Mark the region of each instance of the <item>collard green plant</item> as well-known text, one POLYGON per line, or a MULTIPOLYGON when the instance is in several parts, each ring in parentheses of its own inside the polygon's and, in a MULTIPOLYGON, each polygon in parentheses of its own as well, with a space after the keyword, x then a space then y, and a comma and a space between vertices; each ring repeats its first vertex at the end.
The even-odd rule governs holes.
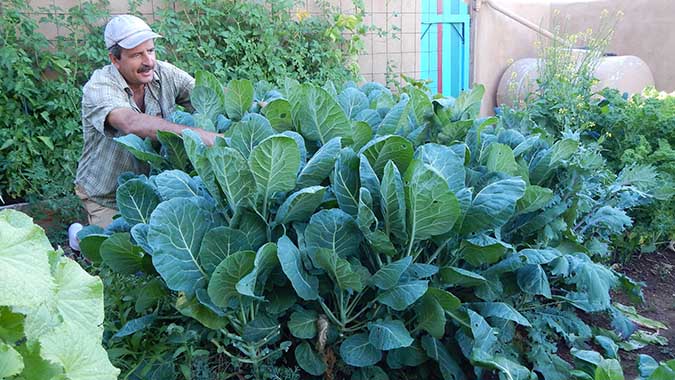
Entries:
POLYGON ((116 379, 120 371, 111 365, 106 352, 101 344, 103 331, 103 287, 100 279, 89 275, 75 262, 63 256, 63 252, 53 250, 42 229, 33 223, 31 218, 15 210, 2 210, 0 214, 0 314, 0 377, 4 379, 59 379, 66 378, 75 380, 98 379, 116 379))
MULTIPOLYGON (((175 309, 213 331, 212 344, 236 362, 249 365, 253 375, 262 378, 262 365, 278 362, 297 365, 307 374, 359 378, 399 378, 402 373, 430 373, 445 379, 483 378, 490 373, 509 379, 566 379, 572 366, 557 355, 558 341, 578 350, 593 338, 626 340, 638 329, 626 313, 611 302, 610 289, 621 288, 639 298, 639 285, 592 259, 606 255, 608 240, 631 224, 625 210, 649 199, 651 189, 640 179, 651 174, 650 168, 628 168, 617 177, 606 169, 596 146, 585 144, 578 135, 550 136, 524 115, 514 113, 497 118, 475 119, 483 90, 480 86, 456 99, 434 99, 412 86, 398 96, 376 83, 338 88, 329 82, 324 87, 287 81, 282 89, 250 95, 257 86, 245 81, 231 81, 224 89, 206 73, 199 75, 195 93, 226 93, 227 97, 212 96, 194 108, 220 110, 174 118, 212 129, 216 120, 224 137, 208 148, 188 129, 157 151, 131 135, 116 140, 154 168, 150 176, 122 176, 117 196, 121 217, 103 234, 82 235, 86 253, 118 272, 137 271, 160 278, 176 296, 175 309), (576 315, 583 312, 608 314, 616 331, 597 334, 576 315), (176 170, 174 157, 188 157, 176 170), (261 107, 254 98, 273 99, 261 107)), ((208 97, 194 96, 196 104, 208 97)))

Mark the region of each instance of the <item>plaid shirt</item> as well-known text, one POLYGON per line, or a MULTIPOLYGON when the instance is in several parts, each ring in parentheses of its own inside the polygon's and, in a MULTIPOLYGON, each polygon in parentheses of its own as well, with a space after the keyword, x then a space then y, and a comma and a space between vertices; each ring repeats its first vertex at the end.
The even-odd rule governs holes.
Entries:
MULTIPOLYGON (((149 168, 146 164, 139 161, 121 145, 115 142, 112 138, 122 136, 122 132, 117 130, 105 121, 111 111, 118 108, 126 108, 141 112, 133 99, 133 95, 124 78, 113 65, 108 65, 96 71, 83 88, 82 111, 82 118, 84 141, 83 151, 78 165, 75 184, 81 187, 93 201, 105 207, 116 208, 115 194, 117 187, 117 178, 121 173, 130 171, 139 174, 143 173, 148 174, 149 168)), ((147 86, 144 96, 145 114, 167 118, 175 109, 177 103, 191 110, 190 97, 195 81, 189 74, 166 62, 156 61, 155 78, 147 86)))

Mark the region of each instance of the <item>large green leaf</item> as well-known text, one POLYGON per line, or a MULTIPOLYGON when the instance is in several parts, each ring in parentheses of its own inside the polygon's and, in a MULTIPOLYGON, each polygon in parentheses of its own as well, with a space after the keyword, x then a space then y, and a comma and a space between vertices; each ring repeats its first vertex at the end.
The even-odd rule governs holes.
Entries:
POLYGON ((548 277, 541 266, 536 264, 529 264, 517 270, 517 283, 521 290, 529 294, 542 295, 547 298, 551 298, 551 289, 548 281, 548 277))
POLYGON ((458 364, 439 340, 433 338, 430 336, 426 335, 422 337, 422 345, 428 357, 438 362, 440 370, 444 380, 465 380, 466 377, 458 364))
POLYGON ((231 80, 228 84, 227 88, 224 94, 224 105, 228 118, 235 120, 240 120, 253 103, 254 95, 254 85, 248 80, 231 80))
POLYGON ((408 236, 411 241, 425 240, 434 236, 444 234, 450 230, 459 216, 459 204, 457 199, 450 190, 446 181, 436 170, 416 159, 409 167, 405 177, 406 189, 406 204, 408 211, 408 236))
POLYGON ((352 132, 351 123, 340 106, 327 91, 317 86, 309 84, 304 84, 294 88, 290 96, 291 110, 292 117, 295 125, 299 127, 297 129, 307 140, 319 142, 322 146, 335 137, 347 137, 351 138, 352 132))
POLYGON ((490 326, 481 315, 469 309, 467 311, 471 325, 471 332, 474 339, 471 354, 471 360, 487 360, 493 357, 496 350, 498 341, 497 336, 497 331, 490 326))
POLYGON ((225 203, 213 169, 214 166, 205 152, 210 152, 216 148, 207 149, 198 134, 191 130, 187 129, 182 131, 184 147, 187 155, 192 165, 203 182, 209 193, 218 203, 220 206, 225 207, 225 203))
POLYGON ((222 100, 219 98, 218 93, 211 88, 203 86, 195 86, 192 91, 190 97, 191 103, 196 111, 195 118, 199 127, 210 131, 215 131, 215 125, 212 123, 216 120, 217 116, 223 112, 223 107, 222 100), (203 117, 206 122, 200 122, 200 117, 203 117))
POLYGON ((211 228, 211 214, 199 205, 199 198, 175 198, 159 204, 151 216, 148 233, 148 243, 153 249, 153 264, 171 290, 193 293, 206 280, 206 273, 200 263, 198 255, 203 237, 211 228))
POLYGON ((388 236, 396 237, 401 241, 407 240, 406 213, 406 201, 402 178, 396 166, 392 161, 386 164, 381 184, 381 206, 386 232, 388 236))
POLYGON ((520 175, 520 166, 516 163, 513 151, 510 146, 503 144, 495 143, 490 145, 488 149, 486 165, 489 171, 505 173, 514 176, 520 175))
POLYGON ((336 284, 340 290, 345 290, 352 289, 358 292, 364 289, 364 285, 358 272, 353 271, 350 264, 346 259, 342 258, 332 250, 321 248, 316 253, 316 261, 318 266, 327 272, 336 284))
POLYGON ((172 167, 183 171, 188 171, 189 163, 189 159, 185 150, 182 137, 175 133, 167 131, 157 131, 157 139, 162 145, 164 154, 172 167))
POLYGON ((377 366, 371 366, 367 367, 358 368, 352 375, 351 380, 389 380, 387 373, 381 368, 377 366))
POLYGON ((359 192, 359 173, 360 161, 358 157, 351 148, 343 148, 340 152, 334 166, 334 170, 331 176, 332 189, 339 205, 342 210, 352 216, 356 216, 358 212, 359 192))
POLYGON ((359 246, 361 239, 361 234, 353 218, 340 209, 331 209, 327 210, 322 210, 312 216, 310 222, 305 231, 304 235, 307 246, 310 251, 315 251, 322 248, 330 250, 342 258, 346 258, 355 255, 359 252, 359 246))
POLYGON ((376 298, 379 302, 388 306, 395 310, 400 311, 404 310, 424 295, 428 288, 428 281, 424 280, 417 280, 406 283, 399 284, 394 287, 379 294, 376 298))
POLYGON ((124 219, 131 224, 144 223, 148 223, 152 212, 160 202, 159 196, 151 185, 140 179, 132 179, 122 184, 118 189, 116 193, 117 205, 124 219))
POLYGON ((176 300, 175 307, 181 314, 196 320, 206 327, 215 330, 221 329, 226 327, 228 323, 227 319, 218 315, 212 310, 201 303, 194 297, 188 297, 183 294, 179 294, 176 300))
POLYGON ((340 350, 340 355, 346 364, 356 367, 366 367, 374 365, 382 359, 382 352, 373 346, 369 341, 368 335, 362 333, 350 336, 341 343, 340 350))
POLYGON ((536 159, 530 162, 529 169, 529 176, 532 184, 540 184, 547 180, 552 174, 558 168, 562 165, 563 161, 571 157, 574 153, 578 151, 579 142, 572 139, 564 139, 557 142, 540 157, 535 156, 536 159))
POLYGON ((335 161, 341 149, 341 138, 334 138, 329 141, 318 150, 302 169, 298 176, 297 183, 297 187, 307 187, 316 185, 320 185, 323 180, 328 177, 334 167, 335 161))
POLYGON ((346 115, 348 119, 354 119, 362 110, 368 109, 369 105, 369 101, 366 95, 362 92, 357 89, 352 87, 349 87, 345 89, 338 95, 337 100, 342 109, 346 115))
POLYGON ((410 85, 403 89, 410 96, 410 100, 413 114, 414 114, 417 124, 420 125, 424 124, 427 120, 433 113, 433 108, 432 103, 429 97, 425 92, 420 89, 410 85))
POLYGON ((52 297, 56 285, 51 274, 50 266, 45 253, 53 250, 49 241, 40 227, 33 224, 32 219, 23 213, 9 209, 0 211, 0 305, 15 306, 36 306, 45 302, 52 297))
POLYGON ((232 133, 229 145, 240 152, 244 158, 248 158, 253 148, 265 139, 275 134, 268 120, 258 114, 249 114, 242 121, 235 123, 231 129, 232 133))
MULTIPOLYGON (((158 192, 163 200, 167 200, 172 198, 185 197, 193 197, 199 195, 199 184, 186 173, 179 170, 168 170, 160 173, 153 179, 158 192)), ((130 180, 118 188, 117 193, 119 194, 121 188, 128 183, 136 180, 130 180)), ((123 215, 128 222, 133 223, 123 212, 123 215)), ((118 202, 118 207, 121 207, 119 201, 118 202)), ((139 222, 140 223, 147 223, 147 221, 139 222)), ((149 217, 150 213, 148 211, 147 216, 149 217)), ((159 203, 159 198, 156 202, 159 203)))
POLYGON ((156 152, 152 145, 152 142, 149 138, 143 139, 133 134, 129 134, 122 136, 113 138, 113 140, 122 145, 133 155, 140 161, 149 163, 152 166, 156 168, 161 168, 165 162, 164 158, 156 152))
MULTIPOLYGON (((368 160, 364 155, 359 155, 359 175, 360 185, 362 189, 366 189, 369 193, 371 200, 367 203, 372 209, 372 204, 379 204, 379 198, 381 193, 379 180, 368 160)), ((361 202, 361 199, 358 201, 361 202)))
POLYGON ((195 73, 195 86, 199 86, 206 87, 212 90, 216 96, 220 104, 220 107, 224 107, 225 99, 225 93, 222 85, 215 75, 207 71, 203 70, 197 70, 195 73))
POLYGON ((410 115, 411 103, 408 94, 403 94, 401 99, 386 115, 378 127, 376 132, 378 136, 395 135, 407 136, 411 130, 411 125, 410 115))
POLYGON ((215 305, 225 308, 234 308, 241 302, 242 296, 237 290, 236 286, 239 281, 253 270, 256 253, 252 251, 239 251, 229 256, 222 261, 214 271, 208 286, 208 294, 215 305))
POLYGON ((255 191, 255 181, 253 176, 244 157, 235 149, 223 147, 214 147, 209 149, 206 155, 213 175, 226 197, 231 209, 235 212, 241 207, 247 204, 255 191))
POLYGON ((0 341, 0 378, 4 379, 9 378, 22 372, 24 368, 24 364, 23 359, 20 353, 15 350, 12 346, 0 341))
POLYGON ((594 376, 594 380, 624 380, 624 374, 620 364, 618 360, 614 359, 603 359, 596 368, 594 376))
POLYGON ((498 228, 505 224, 514 213, 516 202, 525 194, 525 182, 519 178, 512 178, 498 181, 488 185, 484 188, 475 196, 467 213, 464 219, 462 227, 462 233, 469 233, 498 228))
POLYGON ((226 227, 217 227, 208 231, 203 238, 198 256, 200 264, 209 277, 215 269, 225 258, 238 251, 250 250, 252 248, 243 232, 239 230, 226 227))
POLYGON ((401 348, 392 350, 387 353, 387 365, 393 369, 398 369, 404 366, 412 367, 416 367, 428 360, 427 356, 422 350, 421 346, 415 344, 408 347, 401 348))
POLYGON ((442 145, 429 143, 419 147, 415 152, 415 158, 433 168, 446 180, 451 191, 455 193, 465 188, 465 182, 466 170, 464 166, 464 158, 455 153, 452 148, 442 145))
POLYGON ((26 317, 25 332, 29 342, 37 340, 40 345, 40 355, 45 359, 62 367, 67 378, 80 380, 107 379, 116 379, 119 371, 111 365, 106 352, 101 343, 104 316, 103 307, 103 284, 99 278, 91 276, 74 261, 60 257, 53 267, 53 275, 57 290, 52 301, 50 315, 30 314, 26 317), (50 323, 56 315, 62 322, 55 326, 50 323))
POLYGON ((427 331, 432 337, 440 339, 445 333, 445 328, 446 322, 445 311, 436 298, 430 295, 428 291, 416 305, 417 325, 418 327, 427 331))
POLYGON ((290 281, 298 296, 305 300, 314 300, 319 297, 318 290, 318 279, 306 272, 303 266, 299 250, 288 237, 284 235, 279 239, 277 253, 283 271, 290 281))
POLYGON ((377 252, 392 256, 396 254, 396 249, 386 233, 378 228, 378 221, 373 211, 373 204, 371 194, 367 189, 362 187, 360 190, 358 214, 357 215, 356 221, 359 228, 368 242, 371 248, 377 252))
POLYGON ((513 321, 523 326, 527 327, 531 326, 530 322, 520 313, 509 304, 501 302, 478 302, 471 304, 471 307, 475 309, 484 317, 493 317, 513 321))
POLYGON ((100 338, 93 338, 86 335, 75 326, 64 324, 40 338, 40 355, 50 362, 61 366, 64 370, 65 378, 75 380, 116 380, 119 372, 109 361, 107 353, 100 343, 100 338))
POLYGON ((323 374, 326 370, 326 365, 323 361, 320 355, 315 351, 307 341, 303 341, 301 344, 296 347, 295 352, 295 357, 296 361, 301 368, 305 371, 312 375, 317 376, 323 374))
POLYGON ((318 316, 315 311, 300 308, 292 313, 291 314, 290 319, 288 323, 288 327, 291 334, 297 338, 304 339, 313 339, 317 333, 317 324, 318 316))
POLYGON ((481 234, 462 241, 461 246, 461 252, 462 256, 467 262, 475 267, 478 267, 484 264, 493 264, 500 260, 506 253, 508 249, 512 247, 508 244, 484 234, 481 234))
POLYGON ((246 342, 253 343, 262 342, 267 338, 268 341, 273 337, 278 335, 280 331, 280 327, 279 323, 276 319, 260 313, 258 313, 254 319, 245 324, 242 336, 246 342))
POLYGON ((402 321, 398 320, 379 320, 374 322, 368 323, 369 335, 369 342, 376 348, 380 350, 385 351, 409 346, 413 343, 413 339, 402 321))
POLYGON ((379 177, 382 177, 386 165, 389 161, 393 161, 401 172, 405 172, 412 159, 414 153, 412 143, 404 137, 393 135, 387 135, 372 140, 360 149, 359 154, 363 154, 368 160, 379 177))
POLYGON ((258 191, 262 195, 265 202, 275 193, 289 191, 295 187, 296 174, 298 173, 300 162, 300 152, 298 146, 293 138, 285 136, 277 135, 268 138, 263 141, 253 149, 249 158, 249 166, 254 176, 258 191))
POLYGON ((387 290, 392 288, 397 284, 402 275, 412 262, 412 256, 408 256, 404 258, 383 266, 371 277, 370 282, 373 285, 383 290, 387 290))
POLYGON ((261 298, 261 293, 270 274, 279 264, 277 253, 277 246, 273 243, 267 243, 258 249, 254 262, 254 269, 237 283, 236 288, 239 293, 250 297, 261 298))
POLYGON ((303 188, 289 196, 279 208, 276 215, 275 223, 280 224, 285 224, 296 221, 305 221, 311 217, 314 212, 319 206, 322 203, 326 188, 321 186, 312 186, 303 188))
POLYGON ((443 282, 448 285, 469 287, 474 286, 479 286, 487 282, 486 278, 474 272, 460 268, 456 267, 444 267, 440 269, 440 277, 443 282))
POLYGON ((518 213, 529 213, 541 209, 549 203, 553 197, 553 192, 551 189, 534 185, 526 186, 525 192, 522 198, 517 201, 517 209, 518 213))
POLYGON ((289 130, 294 130, 291 114, 291 104, 285 99, 275 99, 267 104, 262 110, 262 114, 268 119, 273 129, 278 132, 281 132, 289 130))
POLYGON ((146 268, 144 266, 145 256, 141 248, 132 244, 129 233, 115 233, 102 243, 100 249, 100 253, 104 263, 116 272, 124 274, 134 274, 142 271, 146 268))

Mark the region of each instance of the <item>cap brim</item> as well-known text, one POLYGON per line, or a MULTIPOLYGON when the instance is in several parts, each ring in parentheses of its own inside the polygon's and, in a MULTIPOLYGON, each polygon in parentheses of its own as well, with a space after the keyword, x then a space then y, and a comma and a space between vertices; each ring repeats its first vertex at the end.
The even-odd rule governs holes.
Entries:
POLYGON ((145 31, 142 31, 134 34, 117 43, 123 48, 126 49, 130 49, 134 48, 144 42, 151 39, 157 38, 161 38, 162 36, 154 32, 149 30, 145 31))

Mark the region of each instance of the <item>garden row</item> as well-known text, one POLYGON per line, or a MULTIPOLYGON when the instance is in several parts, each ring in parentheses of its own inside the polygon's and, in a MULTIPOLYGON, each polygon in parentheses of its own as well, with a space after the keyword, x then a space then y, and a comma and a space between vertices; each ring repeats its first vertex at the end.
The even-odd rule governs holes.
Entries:
MULTIPOLYGON (((407 87, 398 95, 377 83, 320 86, 288 80, 279 88, 243 80, 231 80, 225 88, 212 74, 200 70, 192 98, 195 114, 175 113, 172 120, 225 134, 213 147, 204 146, 195 133, 159 133, 160 148, 131 134, 116 140, 152 166, 152 175, 122 175, 116 196, 121 215, 105 230, 90 226, 80 233, 82 251, 94 265, 89 270, 101 276, 106 291, 105 330, 82 330, 102 341, 113 364, 129 379, 216 379, 239 375, 259 379, 341 378, 364 379, 400 379, 414 377, 454 380, 476 378, 533 379, 623 379, 617 351, 636 349, 659 340, 657 322, 644 319, 631 307, 612 302, 610 291, 623 291, 635 304, 641 300, 640 285, 600 262, 609 255, 610 240, 631 226, 629 210, 654 201, 656 169, 648 165, 630 165, 615 174, 602 157, 600 144, 577 133, 552 134, 537 126, 524 112, 506 112, 498 117, 476 118, 484 88, 479 86, 455 99, 430 96, 414 86, 407 87), (605 315, 611 322, 611 329, 588 325, 580 315, 605 315)), ((18 323, 12 339, 1 337, 19 359, 60 364, 71 379, 95 367, 98 380, 117 376, 105 358, 68 362, 77 352, 52 353, 50 344, 37 338, 33 318, 43 318, 40 307, 10 297, 4 310, 18 323)), ((640 357, 642 379, 672 379, 674 362, 659 364, 649 357, 640 357)), ((65 321, 74 302, 82 302, 83 294, 56 291, 54 303, 65 321)), ((24 228, 30 222, 10 213, 0 231, 24 228)), ((94 315, 89 317, 101 323, 100 286, 94 315)), ((66 280, 51 257, 55 283, 66 280)))

